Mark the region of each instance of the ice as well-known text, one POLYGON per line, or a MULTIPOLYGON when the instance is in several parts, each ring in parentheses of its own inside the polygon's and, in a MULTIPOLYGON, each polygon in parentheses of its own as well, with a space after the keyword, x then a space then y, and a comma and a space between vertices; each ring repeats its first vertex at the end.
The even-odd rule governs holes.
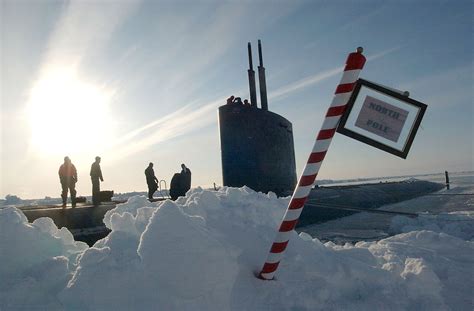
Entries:
MULTIPOLYGON (((390 310, 470 310, 472 306, 474 251, 472 239, 474 230, 468 197, 457 196, 459 210, 433 216, 425 215, 417 219, 395 218, 390 225, 394 236, 375 241, 340 244, 330 242, 324 243, 308 234, 292 232, 289 245, 274 281, 259 280, 254 276, 261 268, 290 198, 278 198, 273 194, 258 193, 246 187, 238 188, 223 187, 217 191, 195 188, 177 200, 151 203, 143 196, 135 196, 107 213, 103 221, 112 232, 92 247, 74 241, 66 228, 58 229, 50 219, 42 218, 30 224, 17 208, 0 209, 0 268, 1 286, 0 309, 99 310, 390 310)), ((420 197, 409 203, 423 205, 420 197)))
POLYGON ((11 206, 18 205, 23 203, 23 200, 17 196, 15 195, 9 195, 11 194, 7 195, 6 196, 4 200, 0 200, 0 206, 11 206))

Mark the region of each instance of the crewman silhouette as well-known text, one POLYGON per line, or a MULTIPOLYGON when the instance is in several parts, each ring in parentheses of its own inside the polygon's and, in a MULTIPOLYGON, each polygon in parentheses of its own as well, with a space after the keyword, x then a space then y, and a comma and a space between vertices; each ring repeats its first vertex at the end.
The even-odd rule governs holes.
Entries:
POLYGON ((101 170, 100 163, 101 159, 98 155, 95 159, 95 161, 91 166, 90 174, 92 183, 92 201, 94 206, 96 206, 100 205, 100 181, 104 181, 101 170))
POLYGON ((153 164, 151 161, 148 166, 145 170, 146 181, 148 186, 148 197, 150 200, 154 198, 153 197, 154 192, 158 189, 158 182, 159 182, 155 175, 153 168, 153 164))
POLYGON ((68 189, 70 193, 71 197, 72 208, 76 206, 76 194, 75 185, 78 179, 77 176, 77 171, 75 167, 68 156, 64 157, 64 163, 60 167, 58 172, 62 189, 61 197, 62 199, 62 206, 66 208, 68 189))

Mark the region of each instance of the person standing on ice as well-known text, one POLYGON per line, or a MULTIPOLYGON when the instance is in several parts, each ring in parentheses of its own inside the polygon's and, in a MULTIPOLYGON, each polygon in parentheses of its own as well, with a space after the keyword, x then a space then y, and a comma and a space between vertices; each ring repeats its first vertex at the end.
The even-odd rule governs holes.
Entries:
POLYGON ((91 166, 90 174, 92 183, 92 201, 94 206, 96 206, 100 205, 100 181, 104 181, 101 170, 100 164, 101 158, 98 156, 96 156, 95 161, 91 166))
POLYGON ((148 166, 145 170, 145 174, 148 187, 148 197, 150 200, 153 199, 153 195, 154 193, 158 188, 158 182, 159 182, 155 175, 153 168, 153 164, 151 161, 148 166))
POLYGON ((72 207, 76 207, 76 194, 75 185, 78 179, 77 176, 77 171, 75 167, 68 156, 64 157, 64 163, 60 167, 58 172, 62 190, 61 196, 62 200, 62 207, 66 207, 68 191, 69 190, 71 198, 72 207))

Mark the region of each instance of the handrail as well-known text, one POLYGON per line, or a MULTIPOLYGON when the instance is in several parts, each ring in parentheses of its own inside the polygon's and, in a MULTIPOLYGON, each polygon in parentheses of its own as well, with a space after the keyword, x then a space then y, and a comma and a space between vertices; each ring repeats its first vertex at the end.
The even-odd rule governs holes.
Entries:
POLYGON ((169 197, 169 192, 167 188, 167 184, 165 180, 160 180, 158 184, 158 190, 160 194, 163 198, 169 198, 170 196, 169 197), (164 195, 163 192, 164 191, 168 193, 168 195, 164 195), (164 183, 164 190, 162 187, 162 183, 164 183))

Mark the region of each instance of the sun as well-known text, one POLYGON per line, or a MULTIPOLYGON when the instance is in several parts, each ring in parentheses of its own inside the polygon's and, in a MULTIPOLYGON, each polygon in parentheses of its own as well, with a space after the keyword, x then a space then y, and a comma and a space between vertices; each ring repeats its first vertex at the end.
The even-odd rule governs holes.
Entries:
POLYGON ((61 68, 50 68, 40 77, 31 90, 28 106, 28 112, 31 129, 31 144, 34 149, 48 155, 67 154, 82 152, 92 152, 100 150, 110 141, 113 133, 113 124, 109 109, 111 93, 102 88, 84 81, 79 78, 74 70, 61 68))

